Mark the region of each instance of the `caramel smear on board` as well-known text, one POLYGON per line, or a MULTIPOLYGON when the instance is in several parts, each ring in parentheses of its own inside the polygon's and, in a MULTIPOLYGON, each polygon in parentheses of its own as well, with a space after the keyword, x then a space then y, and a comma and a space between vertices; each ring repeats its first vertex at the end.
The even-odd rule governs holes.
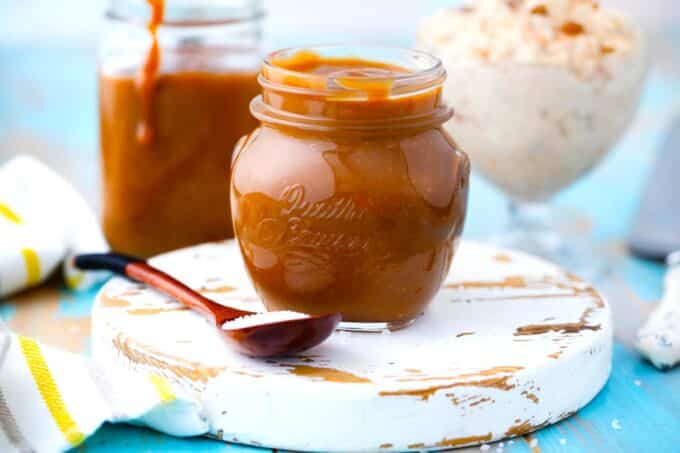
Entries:
POLYGON ((451 289, 479 289, 502 288, 514 288, 519 289, 528 287, 526 280, 523 276, 510 276, 501 281, 468 281, 456 283, 450 283, 446 285, 446 288, 451 289))
POLYGON ((134 316, 151 316, 165 313, 174 312, 189 311, 190 308, 182 306, 166 308, 153 307, 143 308, 139 308, 128 310, 128 314, 134 316))
POLYGON ((123 295, 111 295, 105 292, 101 296, 98 300, 98 306, 105 308, 126 308, 131 305, 129 301, 123 298, 123 295))
POLYGON ((211 378, 215 377, 224 370, 221 368, 205 366, 199 363, 188 361, 156 350, 148 346, 136 343, 128 339, 124 339, 119 335, 113 341, 115 348, 124 356, 133 363, 167 371, 175 375, 175 376, 204 384, 211 378))
POLYGON ((315 367, 304 365, 295 365, 283 364, 282 366, 288 367, 291 374, 302 377, 317 378, 328 382, 343 383, 371 383, 371 380, 351 373, 331 368, 315 367))
POLYGON ((509 383, 509 380, 514 377, 514 373, 522 369, 522 367, 497 367, 492 369, 457 376, 443 377, 434 377, 419 379, 415 378, 409 379, 400 379, 400 382, 422 382, 428 380, 461 379, 468 378, 483 377, 483 379, 476 379, 472 380, 439 385, 418 389, 410 389, 383 391, 379 392, 379 396, 414 396, 426 401, 439 390, 448 389, 459 387, 480 387, 493 388, 506 391, 515 388, 514 384, 509 383), (495 376, 502 373, 511 373, 504 376, 495 376))
POLYGON ((525 420, 516 424, 512 426, 505 432, 505 436, 511 437, 521 436, 542 429, 550 424, 550 420, 547 420, 541 423, 534 425, 528 420, 525 420))
POLYGON ((506 254, 498 254, 493 257, 493 260, 500 263, 510 263, 513 261, 512 257, 506 254))
POLYGON ((214 294, 216 293, 221 294, 233 292, 237 290, 237 288, 231 286, 226 285, 222 286, 213 288, 203 287, 198 290, 201 293, 210 293, 214 294))
POLYGON ((579 333, 585 330, 597 331, 601 329, 601 324, 588 324, 587 319, 594 309, 588 307, 584 312, 578 322, 551 324, 535 324, 523 326, 516 329, 514 336, 519 336, 538 335, 551 332, 566 333, 579 333))
POLYGON ((453 447, 471 444, 474 443, 487 442, 492 439, 492 434, 490 431, 488 434, 480 436, 473 436, 457 438, 447 439, 443 439, 442 441, 438 442, 436 446, 441 447, 453 447))
POLYGON ((521 394, 526 398, 533 402, 535 404, 539 404, 539 398, 534 394, 527 391, 523 391, 521 394))

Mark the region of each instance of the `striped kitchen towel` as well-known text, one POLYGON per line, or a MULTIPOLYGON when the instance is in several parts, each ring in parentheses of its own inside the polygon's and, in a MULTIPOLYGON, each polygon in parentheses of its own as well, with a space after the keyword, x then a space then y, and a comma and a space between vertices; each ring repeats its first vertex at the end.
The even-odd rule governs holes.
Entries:
POLYGON ((29 338, 10 334, 0 320, 0 453, 47 453, 65 451, 79 445, 105 422, 130 422, 143 425, 174 436, 192 436, 204 434, 208 431, 208 424, 199 404, 192 396, 181 393, 172 383, 162 376, 104 373, 97 365, 78 355, 63 352, 41 344, 29 338))
MULTIPOLYGON (((34 286, 45 280, 68 255, 80 252, 95 252, 109 250, 96 218, 84 200, 71 185, 39 161, 29 156, 17 156, 0 167, 0 297, 34 286)), ((65 279, 68 286, 73 289, 83 289, 101 279, 103 274, 91 273, 84 274, 66 263, 63 269, 65 279)))

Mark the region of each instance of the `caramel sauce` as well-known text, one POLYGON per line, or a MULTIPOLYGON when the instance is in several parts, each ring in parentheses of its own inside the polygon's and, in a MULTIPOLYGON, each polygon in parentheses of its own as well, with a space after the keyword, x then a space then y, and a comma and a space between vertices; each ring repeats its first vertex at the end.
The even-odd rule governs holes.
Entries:
POLYGON ((550 332, 569 333, 578 333, 584 330, 590 330, 595 331, 600 330, 601 326, 599 324, 595 325, 589 325, 579 322, 577 323, 547 324, 543 325, 530 325, 519 327, 514 334, 515 336, 530 335, 538 335, 550 332))
MULTIPOLYGON (((164 19, 165 0, 146 0, 152 9, 148 27, 152 42, 139 74, 130 71, 113 74, 102 73, 99 78, 101 155, 103 179, 103 229, 110 246, 118 252, 145 257, 190 245, 228 238, 233 235, 228 203, 228 183, 232 149, 241 136, 251 131, 257 124, 248 111, 249 102, 259 91, 255 72, 233 70, 226 72, 216 72, 211 65, 210 49, 187 49, 178 51, 179 61, 175 66, 168 64, 160 71, 162 57, 157 32, 164 19)), ((219 49, 224 53, 231 49, 219 49)))
POLYGON ((531 401, 535 404, 538 404, 539 402, 539 398, 534 394, 527 391, 523 391, 521 394, 531 401))
POLYGON ((533 426, 529 420, 524 421, 516 424, 508 428, 509 429, 505 432, 505 436, 513 436, 511 437, 521 436, 533 431, 538 428, 533 426))
POLYGON ((410 72, 390 64, 356 58, 327 58, 308 51, 299 51, 285 58, 274 58, 263 66, 263 94, 253 105, 253 111, 264 124, 243 143, 234 162, 232 184, 232 209, 236 233, 247 270, 268 310, 288 309, 313 314, 340 312, 346 322, 399 322, 417 318, 438 290, 447 273, 463 226, 467 199, 469 161, 431 116, 449 112, 442 104, 440 85, 409 93, 395 94, 397 77, 410 72), (407 124, 413 116, 430 119, 428 124, 407 124), (368 124, 382 132, 365 132, 357 126, 368 124), (348 132, 347 123, 358 127, 348 132))
POLYGON ((122 295, 112 296, 104 292, 100 298, 99 297, 98 303, 100 307, 109 308, 125 308, 130 306, 130 302, 120 296, 122 295))
POLYGON ((446 288, 451 289, 482 289, 505 288, 513 288, 518 289, 527 288, 527 282, 523 276, 511 276, 506 278, 502 281, 468 281, 457 283, 451 283, 446 285, 446 288))
POLYGON ((164 15, 164 0, 146 0, 151 8, 151 16, 147 26, 152 40, 151 46, 140 77, 141 118, 137 131, 137 139, 143 145, 148 145, 152 144, 154 131, 153 126, 153 96, 155 83, 160 64, 160 52, 157 35, 157 30, 159 26, 163 21, 164 15))
POLYGON ((231 216, 227 208, 229 201, 228 186, 231 151, 240 137, 254 128, 256 123, 248 112, 248 105, 259 90, 254 73, 238 73, 180 72, 159 74, 155 79, 152 100, 153 106, 154 140, 147 144, 139 143, 135 132, 143 114, 139 88, 134 78, 102 75, 100 79, 100 123, 104 199, 103 226, 106 238, 114 251, 146 257, 170 250, 203 242, 220 240, 232 235, 231 216))
POLYGON ((317 94, 290 92, 279 92, 275 87, 263 86, 263 97, 266 103, 275 109, 299 115, 310 115, 337 120, 371 120, 382 119, 386 120, 426 114, 435 110, 442 104, 442 90, 440 86, 423 88, 422 92, 399 97, 393 90, 395 82, 399 77, 411 74, 409 70, 398 66, 378 61, 349 57, 324 57, 310 51, 301 50, 285 58, 273 58, 270 62, 272 66, 263 68, 263 73, 269 82, 285 86, 319 90, 317 94), (321 90, 332 90, 322 94, 321 90))
POLYGON ((605 55, 614 53, 615 52, 615 48, 606 45, 602 45, 600 49, 601 53, 605 55))
POLYGON ((85 351, 91 334, 91 321, 89 316, 77 317, 59 317, 61 303, 75 303, 71 295, 65 295, 56 279, 51 279, 47 284, 10 296, 6 301, 16 307, 16 313, 8 320, 8 327, 13 331, 29 337, 38 338, 52 346, 71 352, 81 354, 85 351))
POLYGON ((180 307, 166 308, 151 307, 147 308, 140 308, 128 310, 127 313, 132 316, 151 316, 165 313, 174 312, 187 311, 191 309, 183 306, 178 306, 180 307))
POLYGON ((436 445, 428 446, 427 444, 420 442, 407 445, 407 449, 420 449, 442 447, 456 447, 475 443, 479 443, 486 442, 490 441, 493 437, 491 432, 485 435, 475 436, 462 437, 458 438, 445 438, 435 444, 436 445))
POLYGON ((568 21, 563 24, 560 29, 562 33, 566 35, 571 37, 580 35, 585 32, 584 26, 580 24, 572 21, 568 21))
POLYGON ((474 407, 484 403, 493 401, 492 399, 487 397, 488 398, 482 398, 475 401, 469 404, 469 407, 474 407))
POLYGON ((129 339, 123 339, 120 335, 113 339, 113 345, 121 354, 132 362, 136 364, 149 366, 153 368, 167 371, 179 378, 184 378, 194 382, 205 384, 210 379, 219 375, 223 368, 209 367, 161 352, 145 345, 138 344, 129 339))
POLYGON ((462 437, 458 438, 444 439, 436 444, 439 447, 453 447, 465 445, 474 443, 487 442, 492 439, 492 434, 490 431, 487 435, 474 436, 462 437))
POLYGON ((460 338, 466 336, 474 335, 476 333, 474 332, 468 331, 470 332, 462 332, 456 335, 456 338, 460 338))
POLYGON ((513 262, 513 261, 512 257, 506 254, 498 254, 493 257, 493 260, 499 263, 509 263, 513 262))
POLYGON ((601 328, 601 324, 588 324, 587 319, 594 310, 592 308, 588 308, 583 313, 578 322, 549 324, 534 324, 518 327, 513 335, 518 336, 538 335, 551 332, 556 332, 568 334, 575 333, 579 333, 584 330, 599 331, 601 328))
POLYGON ((289 372, 297 376, 313 378, 317 378, 327 382, 344 383, 371 383, 371 380, 351 373, 331 368, 316 367, 304 365, 282 365, 288 367, 289 367, 289 372))
POLYGON ((226 285, 222 286, 213 288, 203 287, 198 290, 200 292, 206 294, 224 294, 236 291, 238 289, 229 285, 226 285))
MULTIPOLYGON (((426 401, 439 390, 448 389, 459 387, 478 387, 493 388, 506 391, 515 388, 514 384, 509 383, 509 380, 514 377, 514 373, 522 369, 522 367, 497 367, 492 369, 479 371, 480 372, 448 377, 434 377, 422 379, 419 381, 474 377, 493 376, 485 379, 480 379, 433 386, 421 389, 413 389, 389 391, 380 391, 379 396, 414 396, 418 397, 422 400, 426 401), (494 376, 495 374, 508 373, 512 373, 505 376, 494 376)), ((400 381, 416 381, 418 379, 401 379, 400 381)))
POLYGON ((546 6, 544 5, 536 5, 530 10, 531 14, 546 16, 548 15, 548 10, 546 6))

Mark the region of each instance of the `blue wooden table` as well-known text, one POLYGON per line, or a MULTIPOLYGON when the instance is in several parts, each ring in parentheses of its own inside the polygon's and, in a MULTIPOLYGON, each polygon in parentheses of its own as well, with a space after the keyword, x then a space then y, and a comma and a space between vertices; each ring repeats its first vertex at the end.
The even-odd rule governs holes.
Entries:
MULTIPOLYGON (((641 359, 631 346, 632 334, 642 318, 661 295, 664 268, 660 265, 638 260, 627 255, 623 242, 636 209, 639 196, 665 128, 674 114, 680 112, 680 77, 656 68, 650 75, 639 116, 622 142, 596 171, 559 196, 556 203, 566 209, 576 205, 592 222, 592 231, 615 264, 614 274, 601 286, 615 309, 616 341, 613 369, 609 382, 599 396, 577 415, 535 434, 504 443, 504 452, 540 451, 545 453, 563 451, 590 452, 680 452, 680 370, 661 373, 641 359)), ((92 49, 68 46, 10 48, 0 46, 0 161, 20 152, 36 155, 69 177, 96 207, 98 203, 97 186, 97 148, 95 63, 92 49)), ((89 348, 89 313, 95 289, 83 294, 71 294, 54 283, 0 303, 0 315, 15 330, 72 351, 87 353, 89 348)), ((261 450, 230 445, 206 439, 174 439, 148 430, 124 426, 105 426, 81 448, 93 452, 144 451, 241 452, 261 450)), ((471 208, 465 236, 482 240, 500 229, 505 219, 503 198, 492 188, 476 177, 472 182, 471 208)))

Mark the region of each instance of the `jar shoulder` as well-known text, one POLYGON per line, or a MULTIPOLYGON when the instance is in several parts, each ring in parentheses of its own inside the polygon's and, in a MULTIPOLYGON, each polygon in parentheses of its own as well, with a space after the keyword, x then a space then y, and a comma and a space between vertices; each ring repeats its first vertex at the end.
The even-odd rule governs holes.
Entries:
POLYGON ((442 129, 435 128, 408 134, 398 134, 375 137, 344 136, 337 134, 307 134, 293 133, 272 127, 262 126, 241 142, 232 170, 232 190, 236 195, 257 192, 278 200, 294 186, 304 187, 305 199, 312 202, 328 198, 338 193, 365 193, 377 196, 398 196, 419 198, 436 207, 448 206, 460 188, 466 188, 470 167, 468 157, 442 129))

